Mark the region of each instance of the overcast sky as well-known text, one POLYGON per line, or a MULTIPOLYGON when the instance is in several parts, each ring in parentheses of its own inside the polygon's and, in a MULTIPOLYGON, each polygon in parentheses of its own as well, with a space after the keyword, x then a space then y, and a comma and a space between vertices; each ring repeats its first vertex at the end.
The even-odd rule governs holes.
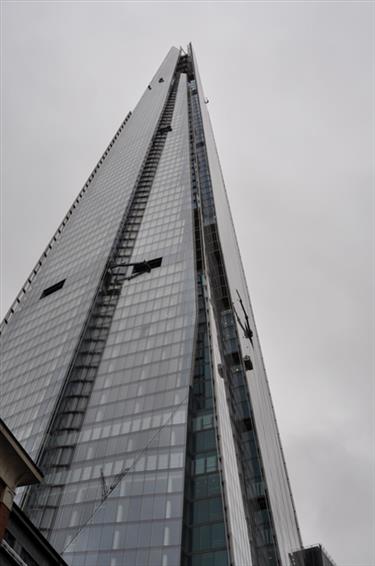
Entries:
POLYGON ((374 61, 374 3, 357 2, 143 3, 80 2, 40 3, 29 1, 2 4, 2 234, 1 307, 4 314, 126 113, 134 106, 171 45, 179 46, 194 42, 227 187, 265 359, 304 543, 322 543, 340 566, 374 566, 374 459, 373 304, 372 300, 374 213, 373 201, 374 61))

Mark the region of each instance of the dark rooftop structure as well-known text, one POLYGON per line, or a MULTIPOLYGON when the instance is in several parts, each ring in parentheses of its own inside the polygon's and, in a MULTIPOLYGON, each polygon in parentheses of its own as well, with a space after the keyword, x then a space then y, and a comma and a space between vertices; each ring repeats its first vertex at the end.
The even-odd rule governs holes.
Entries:
POLYGON ((312 546, 296 551, 290 555, 290 560, 291 566, 337 566, 322 546, 319 544, 312 546))

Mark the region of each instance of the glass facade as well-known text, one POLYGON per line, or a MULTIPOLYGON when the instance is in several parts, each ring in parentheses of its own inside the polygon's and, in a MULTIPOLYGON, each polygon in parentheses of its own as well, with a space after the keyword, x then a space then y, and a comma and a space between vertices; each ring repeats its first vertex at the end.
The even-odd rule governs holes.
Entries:
POLYGON ((288 549, 295 549, 301 547, 301 539, 280 440, 267 378, 262 356, 239 250, 228 201, 209 116, 193 50, 189 51, 195 63, 194 73, 197 83, 197 88, 205 138, 205 144, 215 207, 215 222, 220 246, 224 262, 231 302, 239 309, 236 293, 237 289, 243 301, 253 335, 252 342, 245 337, 241 327, 236 323, 236 332, 241 345, 242 357, 249 356, 252 362, 253 370, 246 373, 246 383, 251 403, 251 408, 261 457, 259 478, 266 482, 265 487, 268 497, 279 555, 276 559, 283 564, 288 564, 288 549))
POLYGON ((22 494, 22 507, 71 566, 289 566, 288 554, 301 546, 300 538, 279 437, 234 230, 194 54, 190 45, 188 53, 172 48, 155 75, 133 113, 126 118, 46 250, 2 325, 2 395, 0 403, 2 418, 45 472, 45 484, 22 494), (238 304, 236 289, 243 302, 238 304))
POLYGON ((149 85, 155 85, 151 92, 147 90, 110 151, 96 173, 83 197, 72 213, 61 231, 56 233, 56 238, 46 257, 42 256, 40 270, 20 302, 13 307, 15 311, 8 324, 3 325, 1 349, 2 353, 2 392, 0 410, 4 420, 32 457, 37 459, 52 412, 79 339, 118 227, 127 205, 163 107, 179 54, 177 49, 171 49, 157 74, 164 76, 165 82, 159 84, 157 75, 149 85), (43 290, 64 279, 67 281, 62 289, 40 300, 43 290))

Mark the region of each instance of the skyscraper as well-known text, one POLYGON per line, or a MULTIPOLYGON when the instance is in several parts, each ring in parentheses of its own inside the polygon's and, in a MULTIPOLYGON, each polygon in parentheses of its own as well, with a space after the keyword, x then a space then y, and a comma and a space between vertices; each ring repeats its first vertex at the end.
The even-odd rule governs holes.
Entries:
POLYGON ((18 503, 58 551, 72 566, 289 566, 289 554, 302 546, 279 436, 241 261, 195 56, 190 44, 187 53, 172 47, 134 110, 126 117, 20 292, 2 324, 2 418, 44 472, 45 484, 24 491, 18 503))

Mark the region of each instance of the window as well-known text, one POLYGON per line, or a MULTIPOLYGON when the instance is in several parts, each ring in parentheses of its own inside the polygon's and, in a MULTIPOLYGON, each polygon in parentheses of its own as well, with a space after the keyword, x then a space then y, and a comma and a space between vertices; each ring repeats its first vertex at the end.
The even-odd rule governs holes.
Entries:
POLYGON ((5 532, 4 539, 8 544, 9 546, 14 547, 15 542, 15 538, 13 534, 11 534, 7 529, 5 532))
POLYGON ((65 279, 45 289, 44 290, 41 295, 40 298, 41 299, 59 290, 64 286, 65 280, 65 279))
POLYGON ((146 261, 140 262, 135 264, 133 268, 133 274, 138 273, 144 273, 149 272, 153 269, 161 266, 162 261, 161 257, 148 261, 144 260, 146 261))
POLYGON ((195 442, 196 452, 200 452, 208 450, 213 450, 215 447, 215 434, 213 429, 209 430, 195 433, 195 442))
POLYGON ((245 356, 243 359, 245 366, 246 371, 252 370, 253 369, 253 365, 250 357, 249 356, 245 356))
POLYGON ((21 551, 20 556, 28 566, 38 566, 38 564, 32 557, 25 549, 26 548, 22 548, 21 551))

